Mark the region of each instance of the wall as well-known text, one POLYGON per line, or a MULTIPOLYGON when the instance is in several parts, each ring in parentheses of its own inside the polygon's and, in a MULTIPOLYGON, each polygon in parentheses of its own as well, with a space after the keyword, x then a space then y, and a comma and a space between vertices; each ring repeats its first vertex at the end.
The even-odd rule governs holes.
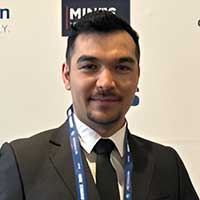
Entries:
MULTIPOLYGON (((199 104, 200 98, 199 86, 200 62, 199 58, 200 46, 200 27, 198 26, 200 1, 196 0, 190 1, 182 0, 170 1, 148 0, 132 1, 131 10, 132 14, 131 23, 138 32, 140 36, 142 56, 141 61, 141 77, 139 85, 141 104, 137 107, 131 108, 127 116, 130 128, 136 134, 167 145, 173 146, 182 157, 197 191, 200 191, 200 173, 199 168, 200 162, 197 158, 200 153, 200 135, 199 120, 200 108, 199 104)), ((1 1, 1 8, 6 7, 10 8, 10 20, 0 20, 0 24, 8 25, 9 32, 0 33, 0 93, 0 144, 6 141, 10 141, 16 138, 30 136, 40 131, 58 126, 65 120, 65 111, 71 100, 70 94, 64 90, 61 78, 61 66, 63 61, 66 44, 66 38, 61 38, 61 1, 27 1, 23 0, 16 2, 11 0, 1 1)))

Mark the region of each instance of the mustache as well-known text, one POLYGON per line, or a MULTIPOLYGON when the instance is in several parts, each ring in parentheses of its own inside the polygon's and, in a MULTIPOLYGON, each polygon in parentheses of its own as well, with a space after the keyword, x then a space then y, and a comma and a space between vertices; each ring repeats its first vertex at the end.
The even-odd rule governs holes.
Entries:
POLYGON ((106 100, 110 100, 121 101, 122 99, 122 97, 120 95, 113 91, 107 90, 102 90, 98 91, 92 95, 91 95, 90 99, 93 100, 100 100, 98 99, 106 100))

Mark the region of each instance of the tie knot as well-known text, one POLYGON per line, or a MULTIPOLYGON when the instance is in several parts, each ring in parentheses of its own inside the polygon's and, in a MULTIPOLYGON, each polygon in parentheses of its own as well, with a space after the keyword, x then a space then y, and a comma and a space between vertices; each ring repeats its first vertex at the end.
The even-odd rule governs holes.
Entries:
POLYGON ((98 154, 110 154, 114 148, 115 146, 113 142, 109 139, 100 139, 97 143, 94 148, 94 151, 98 154))

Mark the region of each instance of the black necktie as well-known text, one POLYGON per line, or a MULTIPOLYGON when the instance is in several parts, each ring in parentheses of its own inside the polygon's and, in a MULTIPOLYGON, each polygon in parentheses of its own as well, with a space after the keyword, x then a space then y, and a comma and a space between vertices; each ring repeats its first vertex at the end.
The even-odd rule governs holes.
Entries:
POLYGON ((116 173, 110 161, 110 155, 112 151, 115 146, 113 142, 111 140, 107 139, 100 139, 96 145, 95 144, 94 151, 95 151, 97 155, 96 160, 96 182, 97 188, 99 192, 101 199, 102 200, 118 200, 120 199, 119 194, 118 184, 117 177, 116 173))

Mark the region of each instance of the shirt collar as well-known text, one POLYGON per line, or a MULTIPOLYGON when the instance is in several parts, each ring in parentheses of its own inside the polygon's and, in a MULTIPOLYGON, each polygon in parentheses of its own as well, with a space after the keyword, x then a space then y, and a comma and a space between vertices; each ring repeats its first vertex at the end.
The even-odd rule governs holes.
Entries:
MULTIPOLYGON (((76 113, 73 113, 75 122, 77 129, 81 146, 84 148, 87 153, 91 153, 92 150, 95 145, 102 137, 96 132, 81 121, 78 118, 75 114, 76 113)), ((108 138, 111 139, 113 141, 121 157, 123 157, 124 153, 124 140, 126 129, 126 122, 123 127, 110 137, 108 138)))

